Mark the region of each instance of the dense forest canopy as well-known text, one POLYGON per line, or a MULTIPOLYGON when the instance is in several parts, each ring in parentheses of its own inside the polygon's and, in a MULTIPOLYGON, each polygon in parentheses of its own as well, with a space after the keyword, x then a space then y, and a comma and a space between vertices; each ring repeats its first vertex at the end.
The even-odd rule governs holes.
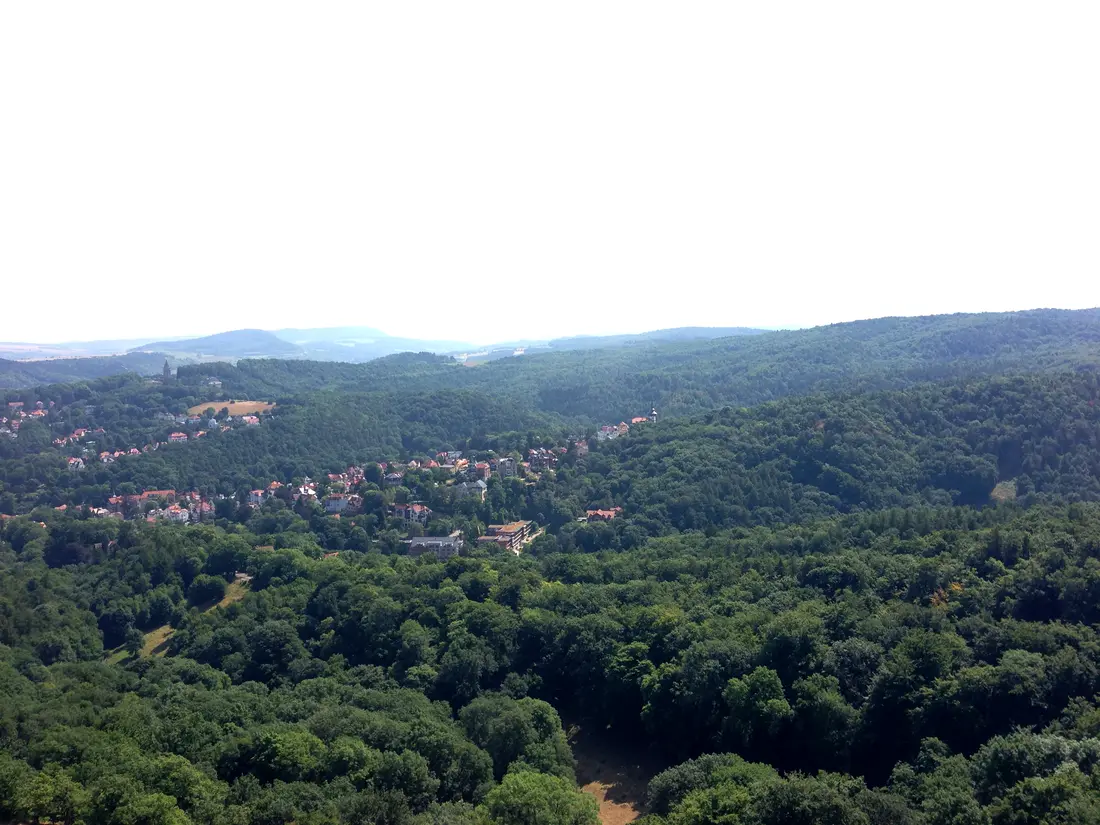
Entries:
POLYGON ((1100 428, 1097 313, 1030 313, 873 321, 800 332, 538 355, 465 368, 434 356, 406 354, 361 365, 264 360, 186 367, 153 380, 130 375, 9 392, 0 466, 0 820, 96 825, 203 825, 385 823, 400 825, 594 825, 601 811, 577 786, 575 728, 592 731, 657 767, 636 807, 648 825, 894 825, 1075 825, 1100 821, 1100 428), (514 547, 487 534, 491 525, 525 524, 531 538, 514 547), (456 553, 412 552, 425 539, 466 542, 456 553), (276 403, 254 416, 229 412, 242 398, 276 403), (655 403, 661 415, 609 434, 598 426, 643 417, 655 403))

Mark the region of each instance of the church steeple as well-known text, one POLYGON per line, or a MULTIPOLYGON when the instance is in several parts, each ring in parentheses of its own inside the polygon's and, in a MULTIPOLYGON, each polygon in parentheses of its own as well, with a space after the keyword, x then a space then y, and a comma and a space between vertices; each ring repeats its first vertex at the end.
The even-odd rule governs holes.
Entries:
POLYGON ((653 405, 649 417, 649 421, 656 424, 658 416, 657 411, 655 405, 653 405))
POLYGON ((166 358, 163 369, 163 378, 165 382, 169 382, 172 378, 172 371, 167 358, 166 358))

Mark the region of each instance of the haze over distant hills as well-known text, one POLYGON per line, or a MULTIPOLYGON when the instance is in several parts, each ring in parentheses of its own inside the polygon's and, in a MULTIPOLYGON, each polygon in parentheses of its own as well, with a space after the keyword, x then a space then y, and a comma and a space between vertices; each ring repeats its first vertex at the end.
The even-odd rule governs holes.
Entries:
MULTIPOLYGON (((235 360, 239 358, 280 358, 359 363, 402 352, 428 352, 453 355, 472 362, 514 355, 518 349, 530 352, 569 349, 589 349, 646 342, 709 339, 764 331, 741 328, 683 328, 622 335, 582 336, 549 340, 533 339, 478 346, 468 341, 453 339, 424 339, 390 335, 378 329, 364 326, 330 328, 240 329, 199 337, 171 337, 150 342, 144 339, 111 339, 99 341, 42 344, 30 343, 0 343, 0 357, 23 362, 62 358, 71 360, 97 356, 114 356, 157 353, 169 357, 172 362, 200 362, 206 360, 235 360)), ((146 363, 131 359, 118 362, 119 366, 137 364, 146 363)))
POLYGON ((300 355, 300 348, 282 339, 270 332, 256 329, 241 329, 198 338, 153 342, 132 349, 131 351, 173 353, 198 356, 235 357, 294 357, 300 355))
POLYGON ((589 349, 666 341, 703 340, 748 334, 759 334, 765 330, 737 327, 689 327, 630 334, 599 336, 580 336, 548 340, 531 339, 480 346, 462 340, 435 340, 392 336, 371 327, 335 327, 331 328, 283 329, 268 331, 253 329, 236 330, 199 338, 158 341, 131 348, 130 351, 162 352, 184 359, 259 357, 294 358, 327 361, 362 362, 402 352, 427 352, 456 355, 462 360, 479 361, 511 356, 519 351, 528 352, 574 349, 589 349))
POLYGON ((770 330, 744 327, 680 327, 633 334, 598 336, 574 336, 550 340, 548 346, 552 349, 587 349, 647 342, 703 340, 736 336, 761 334, 770 330))
MULTIPOLYGON (((86 357, 113 344, 133 344, 126 341, 85 342, 72 345, 0 344, 0 387, 22 387, 54 382, 73 382, 126 372, 159 373, 166 357, 171 365, 249 359, 362 363, 405 352, 428 352, 451 357, 468 365, 501 360, 516 361, 516 369, 523 370, 522 360, 511 356, 540 357, 544 354, 622 349, 662 348, 674 362, 695 358, 728 360, 748 346, 755 352, 786 349, 795 346, 802 349, 798 359, 820 360, 823 348, 854 347, 869 337, 900 336, 904 349, 915 346, 913 334, 938 336, 936 346, 951 349, 953 338, 966 329, 968 348, 985 341, 1019 341, 1019 334, 1064 337, 1078 347, 1083 340, 1100 340, 1100 310, 1038 310, 1026 312, 874 319, 797 331, 772 331, 739 327, 688 327, 621 335, 580 336, 540 341, 515 341, 481 348, 461 341, 414 339, 391 336, 371 327, 344 327, 276 330, 242 329, 197 338, 165 339, 131 346, 110 357, 86 357), (85 357, 57 357, 68 351, 85 357), (33 354, 48 356, 34 360, 33 354)), ((1001 358, 1015 357, 1008 344, 1001 358)))

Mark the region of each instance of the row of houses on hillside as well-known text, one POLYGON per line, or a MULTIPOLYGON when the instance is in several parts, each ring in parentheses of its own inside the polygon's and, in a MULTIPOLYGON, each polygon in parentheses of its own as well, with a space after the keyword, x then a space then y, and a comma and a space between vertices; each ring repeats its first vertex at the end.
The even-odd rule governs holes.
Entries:
POLYGON ((93 517, 134 518, 143 518, 148 521, 166 520, 178 523, 199 522, 213 519, 215 515, 215 501, 225 497, 220 495, 212 500, 197 491, 179 493, 172 489, 146 490, 139 494, 111 496, 108 500, 108 506, 100 510, 95 508, 91 510, 93 517))

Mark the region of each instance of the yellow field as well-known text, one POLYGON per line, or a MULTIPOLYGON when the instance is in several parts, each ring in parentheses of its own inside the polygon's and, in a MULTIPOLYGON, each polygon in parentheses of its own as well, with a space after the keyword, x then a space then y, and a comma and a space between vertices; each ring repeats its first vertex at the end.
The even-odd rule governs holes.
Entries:
POLYGON ((218 412, 227 407, 230 415, 236 415, 257 414, 269 411, 276 405, 272 402, 252 401, 212 401, 193 406, 187 411, 192 415, 197 415, 212 407, 218 412))

